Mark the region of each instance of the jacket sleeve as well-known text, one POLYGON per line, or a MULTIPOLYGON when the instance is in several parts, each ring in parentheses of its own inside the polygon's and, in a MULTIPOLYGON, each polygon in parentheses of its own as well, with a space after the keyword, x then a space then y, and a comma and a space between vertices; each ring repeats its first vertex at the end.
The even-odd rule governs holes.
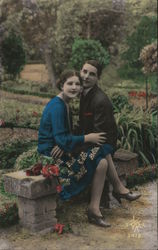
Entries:
POLYGON ((58 106, 54 106, 56 107, 51 111, 51 120, 53 132, 54 137, 57 145, 66 152, 71 152, 75 147, 77 145, 84 143, 84 136, 75 136, 71 134, 70 133, 68 125, 67 114, 63 107, 64 106, 59 105, 58 106))
POLYGON ((107 129, 110 129, 111 120, 111 116, 113 111, 112 110, 111 105, 108 105, 110 104, 105 102, 101 101, 103 102, 99 102, 95 105, 94 110, 94 116, 93 120, 94 124, 94 132, 107 132, 107 129))

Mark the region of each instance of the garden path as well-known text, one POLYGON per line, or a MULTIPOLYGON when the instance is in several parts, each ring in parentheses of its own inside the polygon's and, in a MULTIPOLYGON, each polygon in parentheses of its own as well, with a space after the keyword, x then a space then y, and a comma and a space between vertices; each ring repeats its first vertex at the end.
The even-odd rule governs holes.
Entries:
POLYGON ((62 215, 66 222, 70 222, 73 232, 74 233, 68 233, 61 235, 54 233, 50 233, 46 235, 39 235, 41 234, 34 235, 23 229, 18 226, 14 226, 7 229, 0 229, 0 250, 66 250, 70 249, 75 250, 75 249, 82 250, 114 250, 118 249, 125 250, 157 250, 157 183, 156 182, 150 182, 138 187, 139 191, 142 193, 142 197, 138 200, 131 203, 124 201, 121 206, 115 204, 109 209, 104 209, 103 213, 111 224, 111 228, 104 229, 88 223, 85 213, 86 205, 85 203, 77 204, 65 204, 65 210, 62 211, 62 215))

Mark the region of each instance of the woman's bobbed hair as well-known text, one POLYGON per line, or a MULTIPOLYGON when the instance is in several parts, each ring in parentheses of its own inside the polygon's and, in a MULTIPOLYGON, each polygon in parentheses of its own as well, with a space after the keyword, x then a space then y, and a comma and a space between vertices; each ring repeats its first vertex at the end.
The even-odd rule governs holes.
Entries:
POLYGON ((81 84, 82 86, 82 80, 80 76, 80 73, 77 71, 73 69, 66 69, 68 70, 64 70, 61 74, 59 78, 56 82, 56 86, 60 91, 66 81, 69 77, 76 76, 78 77, 81 84))

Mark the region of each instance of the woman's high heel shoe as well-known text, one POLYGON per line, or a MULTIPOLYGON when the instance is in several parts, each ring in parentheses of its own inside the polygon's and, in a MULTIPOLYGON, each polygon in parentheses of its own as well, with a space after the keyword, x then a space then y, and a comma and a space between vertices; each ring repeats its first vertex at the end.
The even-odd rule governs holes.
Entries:
POLYGON ((131 191, 125 194, 115 193, 113 190, 112 194, 115 199, 118 200, 118 201, 121 205, 121 198, 131 201, 133 201, 139 198, 140 198, 141 194, 136 194, 131 192, 131 191))
POLYGON ((105 220, 103 216, 98 216, 93 213, 92 213, 89 209, 87 213, 88 219, 89 222, 97 225, 103 227, 110 227, 111 225, 107 222, 105 220))

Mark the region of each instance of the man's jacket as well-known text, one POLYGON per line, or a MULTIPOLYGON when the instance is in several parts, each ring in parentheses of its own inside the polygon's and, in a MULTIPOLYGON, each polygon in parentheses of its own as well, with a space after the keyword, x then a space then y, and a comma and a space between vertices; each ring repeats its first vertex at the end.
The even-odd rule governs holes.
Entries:
POLYGON ((115 150, 117 139, 117 128, 114 117, 112 104, 107 95, 96 85, 84 96, 82 94, 80 101, 80 108, 79 119, 80 133, 85 134, 96 132, 106 132, 106 143, 111 144, 114 148, 115 150))

